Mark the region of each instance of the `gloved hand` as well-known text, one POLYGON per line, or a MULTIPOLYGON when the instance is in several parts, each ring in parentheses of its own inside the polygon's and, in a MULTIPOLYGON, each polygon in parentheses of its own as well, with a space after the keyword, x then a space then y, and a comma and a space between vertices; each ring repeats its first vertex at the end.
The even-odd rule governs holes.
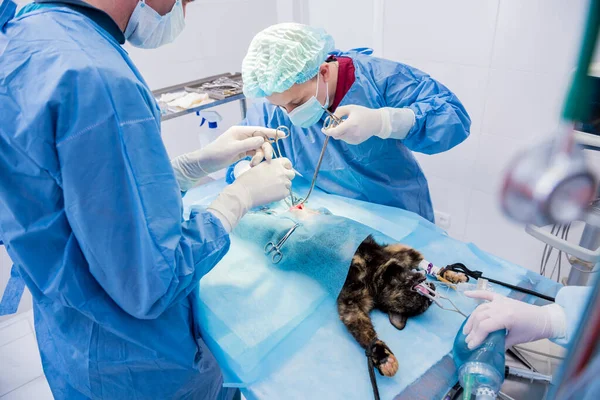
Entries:
POLYGON ((466 340, 469 349, 477 348, 489 334, 502 329, 507 329, 506 348, 516 344, 529 342, 546 338, 551 339, 562 338, 566 333, 566 316, 563 308, 557 304, 542 306, 533 305, 505 297, 499 294, 481 290, 463 292, 467 297, 486 300, 491 302, 479 305, 470 316, 463 329, 463 333, 467 335, 466 340))
POLYGON ((252 165, 257 165, 264 159, 270 161, 273 156, 273 148, 266 138, 275 138, 276 134, 283 138, 284 132, 262 127, 248 126, 233 126, 208 145, 196 151, 179 156, 171 161, 178 182, 182 191, 187 191, 192 187, 203 177, 226 167, 247 156, 252 156, 252 165))
POLYGON ((410 108, 394 108, 388 107, 377 109, 371 109, 366 107, 355 105, 341 106, 333 114, 339 118, 347 117, 344 121, 336 127, 322 130, 323 133, 336 139, 341 140, 354 145, 359 144, 374 136, 384 139, 392 138, 399 139, 404 139, 414 124, 415 122, 415 114, 410 108))
POLYGON ((283 199, 290 194, 291 182, 295 176, 290 160, 286 158, 278 158, 267 162, 263 162, 247 171, 236 179, 232 184, 225 188, 214 202, 208 207, 209 211, 219 218, 228 232, 232 230, 243 215, 253 208, 283 199))

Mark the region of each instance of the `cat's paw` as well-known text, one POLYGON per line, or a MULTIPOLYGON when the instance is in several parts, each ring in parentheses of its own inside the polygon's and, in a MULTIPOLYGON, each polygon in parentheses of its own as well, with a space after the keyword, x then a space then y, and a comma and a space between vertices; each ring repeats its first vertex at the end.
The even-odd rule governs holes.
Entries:
POLYGON ((446 270, 441 274, 442 278, 443 278, 450 282, 454 284, 456 284, 468 281, 468 277, 463 273, 461 272, 457 272, 449 270, 446 270))
POLYGON ((390 377, 395 375, 398 369, 398 361, 397 359, 387 345, 381 340, 377 340, 373 345, 371 352, 371 358, 375 367, 377 368, 381 375, 385 376, 390 377))

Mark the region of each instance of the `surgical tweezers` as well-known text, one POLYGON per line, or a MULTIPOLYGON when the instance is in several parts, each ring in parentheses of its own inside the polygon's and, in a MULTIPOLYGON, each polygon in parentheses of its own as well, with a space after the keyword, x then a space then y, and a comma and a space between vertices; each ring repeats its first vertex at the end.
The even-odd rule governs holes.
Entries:
POLYGON ((272 241, 268 242, 265 246, 264 251, 266 256, 267 255, 273 252, 272 261, 274 264, 278 264, 283 258, 283 253, 282 255, 281 249, 285 243, 289 238, 292 234, 300 225, 299 223, 295 223, 295 224, 276 244, 272 241))
POLYGON ((460 314, 466 318, 468 316, 462 312, 454 303, 451 299, 437 292, 426 284, 420 283, 413 288, 413 290, 429 299, 439 307, 444 310, 448 311, 452 311, 460 314), (446 307, 442 304, 442 300, 445 300, 451 304, 451 307, 446 307))

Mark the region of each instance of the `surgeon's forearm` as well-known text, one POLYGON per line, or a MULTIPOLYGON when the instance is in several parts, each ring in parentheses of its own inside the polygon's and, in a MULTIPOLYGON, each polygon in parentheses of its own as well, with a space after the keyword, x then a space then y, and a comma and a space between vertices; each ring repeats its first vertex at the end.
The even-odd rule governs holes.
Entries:
POLYGON ((236 181, 236 183, 226 187, 219 195, 209 206, 207 210, 220 220, 225 230, 229 233, 233 230, 239 221, 248 211, 251 207, 251 200, 248 193, 244 188, 239 186, 236 181))
POLYGON ((171 165, 174 171, 176 179, 181 191, 185 192, 192 188, 203 178, 210 173, 206 171, 200 166, 200 163, 193 163, 189 162, 189 157, 188 153, 171 160, 171 165))
POLYGON ((382 113, 382 130, 378 136, 384 139, 396 139, 401 140, 406 137, 414 125, 416 120, 415 113, 409 108, 400 108, 386 107, 381 109, 382 113))

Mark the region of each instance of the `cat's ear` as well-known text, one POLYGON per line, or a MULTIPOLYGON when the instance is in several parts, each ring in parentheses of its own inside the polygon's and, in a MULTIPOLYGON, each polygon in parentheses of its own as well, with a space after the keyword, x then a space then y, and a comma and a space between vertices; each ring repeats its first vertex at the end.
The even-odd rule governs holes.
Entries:
POLYGON ((402 314, 391 311, 388 313, 389 317, 390 323, 399 330, 403 330, 405 326, 407 321, 407 316, 406 316, 402 314))

